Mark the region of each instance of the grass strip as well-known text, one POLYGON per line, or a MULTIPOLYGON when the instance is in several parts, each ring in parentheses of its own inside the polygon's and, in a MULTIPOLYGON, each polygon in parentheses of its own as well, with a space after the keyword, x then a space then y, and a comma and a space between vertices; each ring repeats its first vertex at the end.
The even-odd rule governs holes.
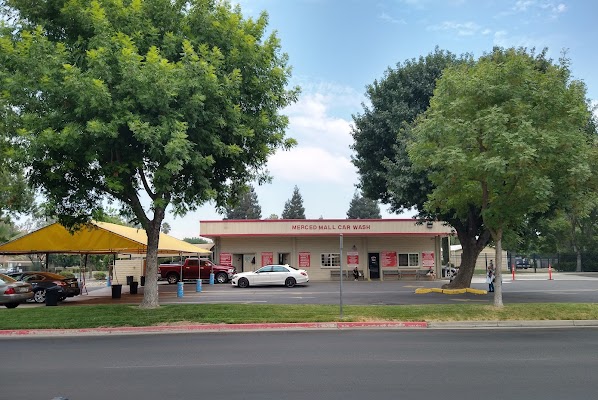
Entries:
MULTIPOLYGON (((8 309, 0 310, 0 329, 76 329, 106 327, 145 326, 206 323, 215 324, 315 322, 330 322, 339 321, 339 305, 262 305, 240 304, 186 304, 182 305, 163 305, 156 309, 146 310, 134 305, 94 305, 59 307, 44 307, 8 309)), ((498 309, 492 305, 470 304, 431 305, 363 306, 343 306, 343 321, 424 321, 428 322, 441 321, 572 320, 591 320, 598 319, 598 304, 556 303, 533 303, 531 304, 510 304, 498 309)))

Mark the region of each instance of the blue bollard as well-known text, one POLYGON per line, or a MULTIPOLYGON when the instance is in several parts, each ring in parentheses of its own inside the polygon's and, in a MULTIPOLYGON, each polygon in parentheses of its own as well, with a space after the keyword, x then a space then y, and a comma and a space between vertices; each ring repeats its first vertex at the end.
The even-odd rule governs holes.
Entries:
POLYGON ((107 276, 107 282, 106 286, 109 287, 111 286, 111 283, 110 276, 107 276))
POLYGON ((202 283, 201 279, 197 279, 196 284, 196 292, 201 292, 202 290, 202 283))
POLYGON ((209 279, 209 283, 210 285, 214 285, 215 282, 214 277, 214 273, 212 272, 211 271, 209 279))
POLYGON ((184 293, 183 282, 180 282, 180 280, 177 284, 177 296, 178 298, 182 298, 184 295, 184 293))

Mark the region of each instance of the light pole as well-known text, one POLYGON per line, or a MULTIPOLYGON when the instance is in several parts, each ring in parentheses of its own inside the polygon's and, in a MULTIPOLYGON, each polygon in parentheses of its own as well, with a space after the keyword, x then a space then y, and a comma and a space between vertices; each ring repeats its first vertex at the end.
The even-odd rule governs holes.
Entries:
POLYGON ((339 259, 340 281, 340 318, 342 321, 343 317, 343 290, 342 292, 343 286, 343 273, 342 262, 343 256, 342 258, 343 250, 343 234, 340 234, 340 250, 339 259))

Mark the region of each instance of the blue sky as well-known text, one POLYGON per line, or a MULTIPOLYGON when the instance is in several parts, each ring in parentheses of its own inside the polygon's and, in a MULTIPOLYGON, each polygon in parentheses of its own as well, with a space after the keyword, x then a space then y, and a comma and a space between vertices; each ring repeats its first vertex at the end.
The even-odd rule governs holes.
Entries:
MULTIPOLYGON (((588 98, 598 101, 598 78, 594 72, 598 62, 595 42, 598 35, 598 2, 586 0, 556 1, 532 0, 521 1, 495 0, 241 0, 233 3, 239 3, 245 16, 257 16, 263 9, 269 13, 269 29, 276 30, 293 68, 292 84, 302 86, 302 92, 298 102, 283 111, 291 119, 287 134, 299 142, 291 151, 280 151, 269 159, 268 168, 273 178, 272 184, 255 187, 264 219, 271 214, 281 215, 285 203, 292 195, 293 187, 297 185, 303 198, 307 218, 344 218, 358 182, 358 175, 351 162, 351 116, 363 112, 365 86, 383 77, 386 69, 406 60, 428 54, 436 47, 458 54, 470 53, 477 57, 497 46, 508 47, 548 48, 550 57, 557 60, 564 48, 568 52, 574 77, 586 82, 588 98)), ((171 235, 181 238, 199 235, 199 220, 223 219, 208 203, 197 211, 178 218, 168 215, 166 220, 172 227, 171 235)), ((412 216, 391 214, 381 204, 382 218, 402 218, 412 216)))

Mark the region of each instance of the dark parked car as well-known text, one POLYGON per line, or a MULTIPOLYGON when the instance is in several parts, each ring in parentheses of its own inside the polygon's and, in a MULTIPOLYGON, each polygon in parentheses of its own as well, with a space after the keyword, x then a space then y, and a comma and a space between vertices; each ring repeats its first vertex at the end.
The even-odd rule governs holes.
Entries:
POLYGON ((34 294, 33 298, 35 302, 40 303, 45 302, 46 294, 46 289, 53 287, 58 287, 59 291, 59 300, 63 300, 69 297, 73 297, 80 294, 80 289, 76 278, 67 278, 61 275, 47 272, 31 271, 25 272, 11 273, 10 276, 19 281, 30 283, 32 285, 34 294))
POLYGON ((33 297, 32 286, 25 282, 20 282, 4 274, 0 274, 0 304, 2 304, 8 308, 16 308, 20 303, 32 298, 33 297))

